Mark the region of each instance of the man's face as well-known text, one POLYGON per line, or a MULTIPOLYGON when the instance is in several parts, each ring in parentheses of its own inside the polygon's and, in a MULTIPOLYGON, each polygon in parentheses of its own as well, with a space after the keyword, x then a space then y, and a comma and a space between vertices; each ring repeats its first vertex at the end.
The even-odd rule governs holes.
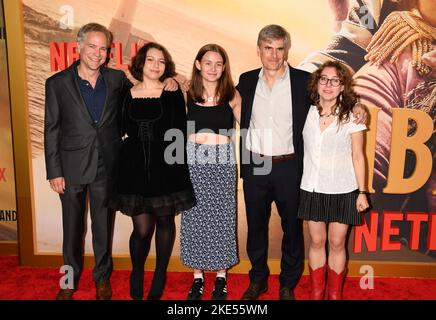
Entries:
POLYGON ((260 46, 258 46, 257 51, 262 63, 264 69, 268 71, 281 71, 284 67, 284 62, 287 58, 287 49, 284 42, 284 39, 272 39, 268 41, 261 41, 260 46))
POLYGON ((85 38, 81 44, 79 44, 79 49, 81 62, 86 69, 95 71, 99 69, 106 61, 108 48, 107 43, 107 39, 105 34, 101 32, 88 32, 85 36, 85 38))

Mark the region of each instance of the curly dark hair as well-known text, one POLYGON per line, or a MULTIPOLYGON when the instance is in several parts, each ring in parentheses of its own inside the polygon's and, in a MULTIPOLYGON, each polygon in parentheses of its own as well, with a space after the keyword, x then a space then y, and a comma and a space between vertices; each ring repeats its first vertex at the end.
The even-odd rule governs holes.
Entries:
POLYGON ((159 79, 161 81, 172 76, 176 75, 175 69, 175 65, 170 54, 167 49, 163 46, 154 42, 150 42, 145 45, 139 49, 137 53, 132 59, 131 65, 129 66, 129 70, 132 75, 135 79, 139 81, 143 81, 143 70, 148 50, 153 48, 158 50, 162 52, 164 57, 165 63, 165 70, 163 74, 159 79))
POLYGON ((319 103, 320 99, 318 92, 318 84, 322 71, 329 66, 335 68, 338 76, 344 89, 337 98, 335 106, 333 108, 332 113, 338 115, 338 124, 349 122, 349 113, 358 101, 359 97, 353 89, 354 83, 350 70, 343 64, 337 61, 328 61, 324 63, 313 73, 309 82, 308 90, 310 95, 311 102, 317 107, 319 113, 321 114, 322 109, 319 103))

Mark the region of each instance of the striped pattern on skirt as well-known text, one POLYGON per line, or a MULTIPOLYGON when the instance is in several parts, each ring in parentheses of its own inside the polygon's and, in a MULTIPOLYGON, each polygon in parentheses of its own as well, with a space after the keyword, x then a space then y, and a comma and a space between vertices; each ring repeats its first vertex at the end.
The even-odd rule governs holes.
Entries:
POLYGON ((314 192, 309 192, 304 190, 300 190, 300 203, 298 213, 298 218, 308 220, 322 222, 337 222, 349 225, 361 225, 361 214, 357 211, 356 202, 358 195, 357 190, 349 193, 339 194, 326 194, 314 192))
POLYGON ((232 144, 214 145, 205 145, 188 142, 187 151, 189 171, 197 202, 196 206, 182 212, 180 237, 181 259, 184 264, 192 268, 212 271, 226 269, 234 265, 238 262, 236 235, 236 166, 232 144))

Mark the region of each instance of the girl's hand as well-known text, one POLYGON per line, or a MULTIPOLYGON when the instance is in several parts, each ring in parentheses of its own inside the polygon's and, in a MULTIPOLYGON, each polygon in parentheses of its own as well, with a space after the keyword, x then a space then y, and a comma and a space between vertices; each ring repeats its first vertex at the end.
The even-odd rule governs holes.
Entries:
POLYGON ((358 211, 359 212, 363 212, 369 208, 369 204, 367 199, 367 195, 365 194, 359 194, 359 195, 356 202, 356 207, 358 211))

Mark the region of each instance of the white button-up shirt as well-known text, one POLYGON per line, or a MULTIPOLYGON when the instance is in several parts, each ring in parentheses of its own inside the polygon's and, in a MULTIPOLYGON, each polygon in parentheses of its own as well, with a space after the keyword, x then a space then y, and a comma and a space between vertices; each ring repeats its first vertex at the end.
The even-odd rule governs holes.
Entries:
POLYGON ((247 135, 246 145, 247 149, 259 154, 270 156, 280 155, 294 153, 293 138, 292 113, 292 100, 290 80, 290 73, 288 65, 286 63, 285 73, 276 79, 271 90, 269 88, 264 76, 264 72, 263 67, 260 71, 253 104, 253 108, 247 135))
POLYGON ((343 123, 338 127, 336 117, 330 125, 321 132, 319 123, 320 117, 316 106, 312 105, 308 114, 303 131, 304 147, 304 162, 303 175, 301 185, 301 189, 310 192, 315 192, 329 194, 336 194, 347 193, 357 189, 358 187, 352 159, 352 145, 351 134, 360 131, 366 130, 366 126, 362 124, 355 124, 353 115, 350 113, 349 122, 343 123))

